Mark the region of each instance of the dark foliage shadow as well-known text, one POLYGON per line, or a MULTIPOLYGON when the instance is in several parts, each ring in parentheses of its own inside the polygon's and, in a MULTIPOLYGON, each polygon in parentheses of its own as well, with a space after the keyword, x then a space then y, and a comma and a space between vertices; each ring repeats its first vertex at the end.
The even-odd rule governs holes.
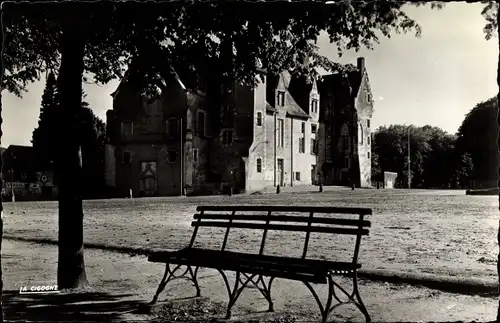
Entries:
POLYGON ((49 294, 21 294, 17 291, 5 291, 3 296, 4 314, 4 319, 8 321, 46 321, 55 322, 59 321, 86 322, 100 322, 121 320, 123 314, 128 313, 138 313, 138 309, 144 306, 144 302, 129 299, 132 294, 113 295, 105 293, 95 292, 88 292, 49 294))

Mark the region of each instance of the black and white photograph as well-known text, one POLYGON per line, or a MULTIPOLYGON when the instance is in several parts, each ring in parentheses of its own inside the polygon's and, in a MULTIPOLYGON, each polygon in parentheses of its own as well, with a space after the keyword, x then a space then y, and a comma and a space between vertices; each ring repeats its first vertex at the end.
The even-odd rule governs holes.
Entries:
POLYGON ((500 322, 500 151, 498 3, 493 1, 457 2, 421 1, 299 0, 41 1, 1 1, 0 184, 0 322, 322 322, 500 322))

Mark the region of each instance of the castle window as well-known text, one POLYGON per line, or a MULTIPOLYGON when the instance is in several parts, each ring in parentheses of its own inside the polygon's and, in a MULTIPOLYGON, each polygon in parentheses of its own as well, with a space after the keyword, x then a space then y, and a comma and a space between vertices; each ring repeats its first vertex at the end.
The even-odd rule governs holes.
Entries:
POLYGON ((311 112, 313 113, 317 113, 318 111, 318 101, 317 99, 313 99, 311 102, 311 112))
POLYGON ((171 149, 167 151, 167 161, 170 163, 176 163, 177 159, 177 151, 173 149, 171 149))
POLYGON ((367 142, 369 146, 370 144, 370 140, 371 142, 370 137, 371 136, 367 136, 367 142))
POLYGON ((301 138, 299 138, 299 153, 305 153, 305 138, 303 137, 301 138))
POLYGON ((222 138, 221 140, 223 144, 231 144, 233 141, 233 130, 231 129, 224 129, 221 134, 222 138))
POLYGON ((168 137, 174 137, 177 133, 177 119, 172 117, 173 118, 169 118, 166 123, 166 133, 168 137))
POLYGON ((350 136, 349 135, 348 129, 346 125, 345 124, 342 130, 342 136, 346 137, 350 136))
POLYGON ((349 133, 348 128, 346 124, 344 124, 341 129, 341 143, 342 149, 343 151, 347 151, 349 148, 349 133))
POLYGON ((317 153, 317 144, 316 139, 311 139, 311 147, 310 149, 311 155, 316 155, 317 153))
POLYGON ((124 151, 122 155, 122 163, 125 164, 129 164, 131 161, 131 153, 128 151, 124 151))
POLYGON ((348 136, 342 136, 342 148, 345 152, 346 151, 349 149, 349 140, 348 136))
POLYGON ((277 145, 280 147, 284 147, 284 119, 278 119, 277 130, 277 145))
POLYGON ((363 144, 364 139, 363 141, 364 136, 363 129, 363 128, 361 124, 359 124, 358 133, 359 140, 360 144, 363 144))
POLYGON ((316 134, 317 130, 317 125, 315 124, 311 124, 311 132, 312 134, 316 134))
POLYGON ((198 162, 199 153, 198 149, 193 149, 193 162, 196 163, 198 162))
POLYGON ((370 159, 370 152, 367 152, 367 158, 370 159))
POLYGON ((206 130, 207 116, 205 111, 198 110, 197 113, 197 121, 196 119, 197 125, 197 129, 196 129, 198 136, 202 136, 205 137, 206 135, 206 130))
POLYGON ((370 119, 368 119, 367 122, 367 127, 370 128, 370 119))
POLYGON ((262 126, 262 112, 257 112, 257 121, 256 119, 257 126, 262 126))
POLYGON ((295 175, 295 180, 300 181, 300 172, 296 172, 295 175))
POLYGON ((256 165, 258 174, 259 173, 263 172, 262 171, 262 160, 261 158, 257 158, 256 165))
POLYGON ((302 122, 301 127, 301 133, 305 135, 305 127, 306 129, 305 124, 306 126, 305 122, 302 122))
POLYGON ((123 120, 121 123, 121 131, 122 139, 126 139, 130 138, 131 135, 132 137, 133 131, 133 122, 130 120, 123 120))
POLYGON ((281 91, 278 91, 277 98, 277 105, 280 106, 284 106, 285 104, 285 92, 281 91))

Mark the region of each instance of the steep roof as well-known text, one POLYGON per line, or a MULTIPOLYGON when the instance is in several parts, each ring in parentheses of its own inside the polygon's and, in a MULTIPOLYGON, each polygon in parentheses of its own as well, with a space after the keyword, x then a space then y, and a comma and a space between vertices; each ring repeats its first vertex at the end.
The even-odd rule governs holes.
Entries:
MULTIPOLYGON (((130 70, 127 70, 124 75, 116 89, 110 94, 114 99, 118 93, 125 83, 127 83, 127 79, 130 75, 130 70)), ((178 82, 182 89, 186 90, 187 88, 184 81, 183 83, 177 72, 173 67, 170 67, 170 71, 168 71, 171 76, 178 82)), ((167 80, 163 79, 162 78, 162 82, 165 86, 167 80)))
MULTIPOLYGON (((267 79, 266 86, 267 96, 273 96, 280 81, 280 77, 282 78, 285 89, 286 95, 285 103, 285 107, 287 115, 291 117, 306 118, 311 118, 300 106, 296 101, 293 96, 290 92, 289 89, 292 80, 292 76, 287 70, 278 75, 268 74, 267 79)), ((266 111, 273 113, 277 110, 272 102, 266 102, 266 111)))
POLYGON ((28 171, 33 169, 35 161, 34 158, 34 150, 32 146, 28 146, 10 145, 2 154, 4 165, 3 164, 4 169, 9 169, 13 167, 17 169, 22 169, 28 171))
POLYGON ((323 79, 319 83, 319 88, 320 92, 331 91, 334 96, 339 97, 346 97, 345 94, 348 93, 348 97, 354 99, 358 94, 362 79, 361 73, 358 70, 346 72, 346 76, 339 73, 323 75, 323 79))
POLYGON ((270 103, 266 101, 266 111, 269 112, 273 113, 277 111, 276 110, 270 103))
POLYGON ((288 116, 293 117, 306 118, 310 118, 310 117, 297 103, 291 94, 290 94, 287 89, 285 104, 286 112, 288 116))
POLYGON ((292 93, 310 93, 313 87, 313 82, 308 82, 306 76, 292 75, 290 82, 289 89, 292 93))

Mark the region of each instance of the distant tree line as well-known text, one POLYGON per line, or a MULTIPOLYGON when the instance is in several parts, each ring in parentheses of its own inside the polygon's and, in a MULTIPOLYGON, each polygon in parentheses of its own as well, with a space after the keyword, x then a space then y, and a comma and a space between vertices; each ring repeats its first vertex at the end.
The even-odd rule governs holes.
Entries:
MULTIPOLYGON (((82 91, 82 101, 80 114, 77 118, 76 126, 82 143, 81 149, 82 171, 82 193, 84 198, 97 198, 102 197, 105 188, 104 177, 104 152, 106 135, 105 130, 105 123, 94 114, 88 103, 84 101, 86 94, 82 91)), ((51 171, 55 171, 54 166, 57 161, 61 148, 58 144, 60 135, 58 123, 63 121, 60 118, 60 111, 61 107, 59 97, 57 80, 54 73, 50 72, 47 76, 45 88, 42 97, 38 127, 33 130, 32 141, 35 157, 38 170, 51 171)))
POLYGON ((408 132, 410 132, 410 158, 411 186, 415 188, 456 188, 463 189, 468 187, 471 180, 484 181, 498 180, 497 169, 500 162, 500 156, 496 141, 499 128, 497 121, 498 101, 496 97, 478 104, 467 114, 456 135, 450 134, 439 128, 427 125, 422 127, 399 125, 381 126, 372 136, 372 181, 383 181, 383 171, 398 172, 396 187, 408 187, 408 132))

